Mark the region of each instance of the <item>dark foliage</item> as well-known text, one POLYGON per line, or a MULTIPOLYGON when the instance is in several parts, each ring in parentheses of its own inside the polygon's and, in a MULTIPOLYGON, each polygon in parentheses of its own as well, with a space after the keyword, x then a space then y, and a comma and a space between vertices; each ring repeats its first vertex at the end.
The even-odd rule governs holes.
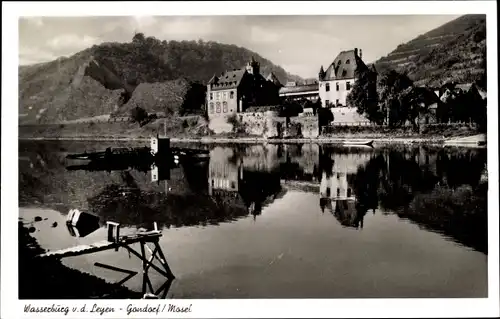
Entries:
POLYGON ((366 116, 366 118, 372 122, 379 124, 383 123, 385 117, 378 104, 379 99, 377 89, 377 74, 372 70, 368 68, 362 68, 358 67, 355 72, 357 79, 352 88, 352 89, 347 98, 347 104, 357 108, 357 112, 362 115, 366 116))
POLYGON ((279 112, 279 116, 281 117, 285 117, 286 119, 285 125, 288 129, 290 123, 290 119, 291 117, 295 117, 302 112, 303 112, 303 103, 301 103, 301 101, 294 100, 289 98, 284 98, 282 101, 281 106, 279 112))
POLYGON ((408 105, 404 101, 405 97, 410 91, 413 83, 406 74, 401 74, 393 70, 389 70, 382 75, 379 82, 380 92, 380 109, 383 115, 387 114, 387 124, 393 127, 400 126, 404 124, 408 118, 409 114, 408 105))
POLYGON ((143 108, 139 107, 136 107, 132 109, 130 113, 130 117, 133 122, 141 123, 148 119, 148 114, 143 108))

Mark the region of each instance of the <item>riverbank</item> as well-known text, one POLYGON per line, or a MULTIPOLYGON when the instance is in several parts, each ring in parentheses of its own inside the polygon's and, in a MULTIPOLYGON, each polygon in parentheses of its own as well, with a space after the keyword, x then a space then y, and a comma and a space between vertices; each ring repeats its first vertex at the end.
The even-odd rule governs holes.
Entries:
MULTIPOLYGON (((298 138, 267 138, 260 136, 250 136, 246 134, 227 133, 215 135, 211 134, 197 134, 198 130, 182 129, 175 127, 167 127, 165 134, 171 137, 171 142, 178 143, 227 144, 244 143, 248 144, 263 143, 317 143, 342 144, 346 141, 373 140, 374 144, 423 144, 442 145, 457 138, 468 138, 463 141, 458 141, 458 144, 475 145, 486 140, 485 135, 468 128, 456 128, 450 127, 429 129, 420 134, 404 129, 389 130, 385 128, 340 128, 329 136, 309 136, 298 138)), ((141 127, 132 123, 105 123, 101 124, 45 125, 19 126, 19 140, 43 141, 47 140, 102 141, 145 141, 149 142, 150 138, 158 133, 158 126, 141 127)))
MULTIPOLYGON (((414 137, 371 137, 367 136, 363 137, 340 137, 336 138, 332 137, 304 138, 274 139, 269 139, 258 137, 251 137, 229 138, 221 137, 187 138, 171 138, 171 143, 190 143, 213 144, 242 144, 283 143, 291 143, 296 144, 300 143, 337 144, 341 145, 347 141, 351 142, 365 140, 373 140, 374 145, 400 144, 425 145, 440 145, 467 146, 472 147, 477 146, 481 146, 485 140, 484 135, 475 135, 463 140, 460 138, 455 139, 451 138, 437 137, 424 138, 414 137)), ((122 137, 100 136, 63 137, 19 137, 19 141, 121 141, 126 142, 126 141, 149 142, 150 138, 142 137, 122 137)))

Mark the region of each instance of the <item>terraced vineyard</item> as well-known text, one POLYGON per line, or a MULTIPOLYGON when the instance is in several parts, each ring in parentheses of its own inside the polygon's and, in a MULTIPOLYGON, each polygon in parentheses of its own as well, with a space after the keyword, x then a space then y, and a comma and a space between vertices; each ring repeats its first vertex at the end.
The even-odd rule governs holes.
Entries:
POLYGON ((393 52, 375 62, 378 71, 382 72, 389 69, 394 69, 400 72, 406 72, 417 85, 423 85, 438 86, 448 81, 454 81, 462 83, 477 81, 482 88, 485 84, 483 77, 486 67, 486 15, 465 15, 454 20, 424 34, 404 44, 399 45, 393 52))

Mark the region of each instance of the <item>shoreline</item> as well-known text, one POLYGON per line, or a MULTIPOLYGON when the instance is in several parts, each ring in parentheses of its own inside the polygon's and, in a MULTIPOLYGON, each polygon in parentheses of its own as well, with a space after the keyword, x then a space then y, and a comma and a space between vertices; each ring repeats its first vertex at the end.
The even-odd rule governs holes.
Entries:
MULTIPOLYGON (((332 137, 310 138, 269 139, 261 137, 250 137, 232 138, 222 137, 208 138, 204 137, 200 138, 169 138, 172 143, 190 143, 213 144, 261 144, 265 143, 269 144, 278 143, 297 143, 338 144, 342 144, 346 141, 369 140, 373 140, 373 144, 413 144, 420 145, 420 144, 431 145, 469 147, 486 147, 486 145, 478 145, 477 141, 460 142, 451 140, 461 137, 451 137, 449 138, 439 137, 364 137, 332 137)), ((118 137, 104 136, 100 137, 92 136, 88 136, 74 137, 19 137, 18 141, 93 141, 144 142, 149 141, 151 138, 141 137, 118 137)))

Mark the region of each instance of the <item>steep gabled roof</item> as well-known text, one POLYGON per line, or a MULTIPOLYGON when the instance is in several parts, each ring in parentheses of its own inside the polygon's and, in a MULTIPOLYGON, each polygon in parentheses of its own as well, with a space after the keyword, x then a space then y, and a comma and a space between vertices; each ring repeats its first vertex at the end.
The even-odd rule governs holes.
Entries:
POLYGON ((219 90, 224 90, 233 88, 237 88, 241 82, 243 78, 246 73, 246 69, 238 69, 240 70, 227 71, 222 74, 221 75, 218 79, 218 82, 213 84, 212 88, 210 88, 214 91, 219 90))
POLYGON ((214 74, 210 80, 209 80, 208 84, 213 84, 217 83, 219 79, 218 78, 215 74, 214 74))
POLYGON ((362 60, 356 55, 355 50, 349 50, 340 52, 326 71, 324 76, 321 80, 338 80, 351 79, 355 78, 355 71, 358 66, 366 67, 362 60))
POLYGON ((267 77, 266 80, 271 82, 275 84, 277 86, 282 86, 280 82, 276 76, 272 71, 267 77))

